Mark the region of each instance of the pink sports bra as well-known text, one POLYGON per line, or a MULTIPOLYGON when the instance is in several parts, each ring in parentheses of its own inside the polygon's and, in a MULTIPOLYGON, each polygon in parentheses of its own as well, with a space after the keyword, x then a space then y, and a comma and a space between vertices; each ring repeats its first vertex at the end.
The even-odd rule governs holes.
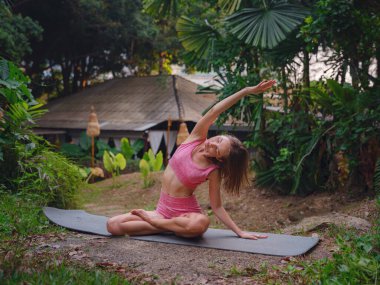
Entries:
POLYGON ((179 180, 187 187, 194 190, 197 186, 205 181, 210 173, 218 167, 217 165, 212 165, 206 168, 200 168, 193 162, 192 157, 192 152, 194 148, 203 142, 202 138, 201 140, 196 140, 188 143, 184 143, 179 146, 173 156, 169 161, 169 164, 173 170, 179 180))

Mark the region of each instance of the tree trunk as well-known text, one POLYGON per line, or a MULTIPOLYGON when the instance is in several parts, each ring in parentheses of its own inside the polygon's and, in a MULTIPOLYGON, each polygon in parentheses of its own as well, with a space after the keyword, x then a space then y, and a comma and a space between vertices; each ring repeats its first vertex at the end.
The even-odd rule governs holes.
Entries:
POLYGON ((62 71, 63 85, 63 96, 65 96, 71 93, 70 82, 70 78, 72 67, 72 63, 68 60, 64 59, 62 63, 61 64, 62 71))
POLYGON ((353 58, 351 62, 350 63, 350 74, 352 78, 352 85, 356 90, 359 86, 359 82, 360 83, 358 74, 359 64, 358 60, 354 58, 353 58))
POLYGON ((87 87, 87 70, 88 70, 86 62, 87 62, 87 58, 86 57, 81 59, 81 69, 80 86, 80 90, 81 90, 87 87))
POLYGON ((287 78, 286 73, 285 66, 282 66, 281 69, 281 83, 283 91, 284 107, 284 111, 286 115, 288 112, 288 95, 287 82, 287 78))
POLYGON ((78 86, 80 83, 80 75, 81 71, 80 64, 80 60, 77 60, 73 66, 73 70, 74 76, 72 82, 72 92, 75 93, 79 90, 80 87, 78 86))
POLYGON ((348 66, 347 61, 345 58, 341 67, 341 84, 343 85, 345 83, 346 79, 347 68, 348 66))
MULTIPOLYGON (((304 88, 310 88, 310 63, 309 54, 304 48, 303 55, 303 63, 304 67, 303 74, 303 82, 304 88)), ((309 93, 308 90, 307 92, 309 93)))

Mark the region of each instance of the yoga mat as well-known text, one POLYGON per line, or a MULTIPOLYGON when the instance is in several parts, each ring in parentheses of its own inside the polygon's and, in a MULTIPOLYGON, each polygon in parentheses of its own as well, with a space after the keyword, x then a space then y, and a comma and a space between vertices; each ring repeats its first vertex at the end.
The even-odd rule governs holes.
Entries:
MULTIPOLYGON (((210 248, 260 254, 280 256, 294 256, 304 254, 318 243, 319 238, 296 236, 279 234, 263 233, 269 237, 265 239, 251 240, 238 238, 231 230, 215 229, 210 228, 204 233, 202 237, 192 238, 182 238, 169 233, 143 236, 134 236, 128 238, 145 241, 168 243, 182 245, 210 248)), ((64 210, 50 207, 43 208, 44 213, 50 221, 56 224, 76 231, 106 236, 113 236, 106 230, 106 225, 107 217, 90 214, 82 210, 64 210)))

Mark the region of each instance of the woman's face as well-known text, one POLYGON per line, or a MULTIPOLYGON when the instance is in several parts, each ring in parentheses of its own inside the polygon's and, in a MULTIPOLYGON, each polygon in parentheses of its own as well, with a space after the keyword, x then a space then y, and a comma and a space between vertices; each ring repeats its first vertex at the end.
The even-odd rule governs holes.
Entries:
POLYGON ((212 137, 206 140, 204 144, 205 145, 205 149, 206 155, 210 157, 214 157, 219 160, 221 161, 225 158, 227 158, 230 152, 231 144, 230 139, 226 136, 221 135, 219 136, 212 137))

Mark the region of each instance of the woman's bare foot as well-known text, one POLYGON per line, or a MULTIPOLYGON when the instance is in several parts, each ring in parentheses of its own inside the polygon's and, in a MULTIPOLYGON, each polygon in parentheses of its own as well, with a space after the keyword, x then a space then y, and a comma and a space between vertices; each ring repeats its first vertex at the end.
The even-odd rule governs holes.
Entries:
POLYGON ((135 215, 139 217, 143 220, 149 223, 150 224, 152 224, 152 220, 150 216, 147 214, 145 210, 141 209, 135 209, 131 211, 131 214, 135 215))

